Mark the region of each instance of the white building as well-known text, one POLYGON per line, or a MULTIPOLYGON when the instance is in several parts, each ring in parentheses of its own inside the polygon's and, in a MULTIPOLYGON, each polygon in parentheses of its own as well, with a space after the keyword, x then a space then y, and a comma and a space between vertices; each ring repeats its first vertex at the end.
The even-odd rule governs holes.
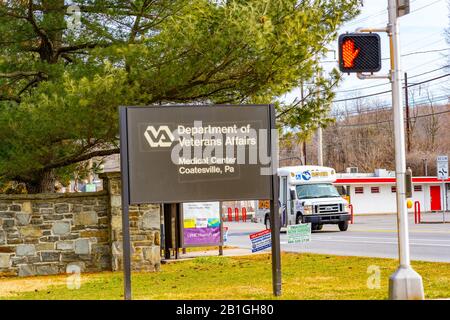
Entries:
MULTIPOLYGON (((335 185, 345 192, 349 197, 354 210, 354 214, 371 214, 396 213, 396 196, 395 173, 391 171, 387 171, 383 169, 377 169, 374 173, 370 174, 358 173, 345 173, 337 174, 338 179, 336 180, 335 185)), ((413 177, 413 193, 412 200, 420 202, 421 212, 427 212, 440 211, 449 208, 450 198, 450 178, 445 181, 439 180, 435 177, 413 177)), ((414 207, 408 210, 414 212, 414 207)))

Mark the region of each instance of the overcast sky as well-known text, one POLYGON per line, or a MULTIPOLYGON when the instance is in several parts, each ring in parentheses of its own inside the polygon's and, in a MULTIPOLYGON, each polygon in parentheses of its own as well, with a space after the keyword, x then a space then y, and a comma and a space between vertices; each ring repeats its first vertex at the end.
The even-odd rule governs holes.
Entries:
MULTIPOLYGON (((440 70, 428 72, 442 67, 449 63, 449 59, 445 58, 445 54, 450 54, 449 45, 445 40, 445 30, 449 25, 449 0, 410 0, 410 14, 400 18, 400 30, 402 62, 402 71, 408 73, 409 83, 415 83, 445 74, 449 70, 440 70), (415 54, 410 53, 447 49, 444 51, 415 54), (429 73, 420 76, 425 72, 429 73)), ((365 0, 360 15, 344 25, 338 33, 352 32, 359 27, 385 27, 387 23, 387 0, 365 0)), ((383 79, 373 80, 358 80, 355 74, 350 75, 344 75, 344 79, 338 89, 336 100, 356 96, 374 93, 391 89, 388 81, 383 79), (369 86, 373 88, 364 88, 369 86)), ((450 90, 450 76, 419 86, 415 86, 416 101, 420 102, 427 98, 426 89, 428 87, 433 99, 439 103, 445 102, 445 98, 450 90)), ((322 64, 325 69, 330 70, 338 64, 334 61, 334 53, 330 52, 329 56, 322 59, 322 64)), ((380 34, 382 41, 382 58, 389 58, 388 39, 386 34, 380 34)), ((299 96, 299 90, 295 90, 284 97, 286 102, 291 101, 299 96)), ((390 102, 390 94, 376 96, 380 102, 390 102)), ((383 67, 380 73, 387 73, 389 68, 389 60, 383 60, 383 67)), ((337 51, 337 41, 329 48, 337 51)))

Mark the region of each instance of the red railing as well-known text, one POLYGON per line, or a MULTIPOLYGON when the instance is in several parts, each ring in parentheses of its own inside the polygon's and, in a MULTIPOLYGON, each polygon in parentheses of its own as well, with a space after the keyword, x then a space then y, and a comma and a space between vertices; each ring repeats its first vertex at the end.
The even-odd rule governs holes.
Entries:
POLYGON ((229 207, 228 210, 228 221, 232 221, 232 208, 229 207))
POLYGON ((415 224, 421 223, 421 210, 420 203, 419 201, 415 201, 414 204, 414 218, 415 224))
POLYGON ((235 208, 235 221, 238 222, 239 220, 239 209, 237 208, 235 208))
POLYGON ((245 207, 243 208, 242 209, 242 218, 243 222, 246 222, 247 218, 247 212, 245 207))
POLYGON ((350 222, 352 225, 354 222, 354 214, 353 205, 351 204, 349 204, 350 213, 351 217, 350 222))

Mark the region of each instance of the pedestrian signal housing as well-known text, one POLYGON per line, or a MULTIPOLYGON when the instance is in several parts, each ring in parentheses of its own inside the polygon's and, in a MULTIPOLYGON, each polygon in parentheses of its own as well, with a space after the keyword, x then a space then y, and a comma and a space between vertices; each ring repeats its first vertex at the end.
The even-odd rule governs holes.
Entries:
POLYGON ((339 36, 339 70, 346 73, 378 72, 381 68, 381 54, 380 35, 373 33, 347 33, 339 36))

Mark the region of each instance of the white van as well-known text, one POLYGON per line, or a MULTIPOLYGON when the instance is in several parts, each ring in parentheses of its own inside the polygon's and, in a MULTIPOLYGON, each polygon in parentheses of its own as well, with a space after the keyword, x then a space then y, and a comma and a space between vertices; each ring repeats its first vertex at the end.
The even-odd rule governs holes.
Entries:
MULTIPOLYGON (((336 180, 336 173, 333 168, 318 166, 291 166, 278 168, 279 184, 279 197, 281 220, 281 227, 286 227, 287 225, 303 223, 311 223, 312 230, 321 230, 324 224, 337 224, 340 231, 347 231, 350 218, 347 201, 341 197, 332 183, 336 180)), ((269 210, 266 208, 256 210, 256 221, 265 224, 266 228, 270 228, 269 210)))

